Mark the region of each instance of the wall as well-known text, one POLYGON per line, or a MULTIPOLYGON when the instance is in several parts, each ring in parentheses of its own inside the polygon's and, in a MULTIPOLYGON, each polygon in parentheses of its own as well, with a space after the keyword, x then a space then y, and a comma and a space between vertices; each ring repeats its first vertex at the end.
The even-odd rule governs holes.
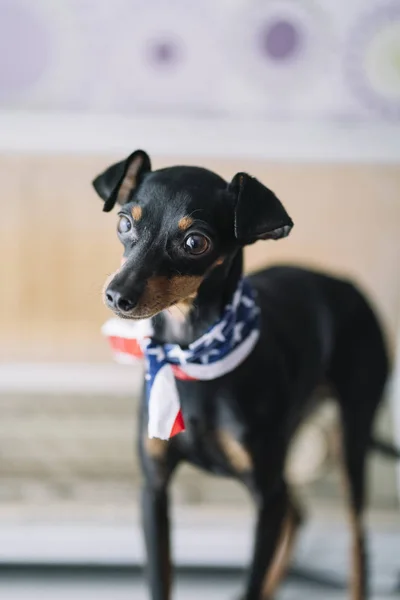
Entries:
MULTIPOLYGON (((2 183, 2 209, 0 223, 0 241, 2 290, 0 304, 0 361, 100 361, 109 359, 108 350, 99 333, 100 326, 109 315, 101 302, 101 289, 106 276, 118 267, 120 248, 115 233, 116 215, 101 213, 101 202, 90 188, 90 180, 107 165, 121 156, 94 156, 4 155, 0 157, 0 179, 2 183)), ((296 164, 234 159, 229 160, 155 156, 154 167, 182 162, 207 165, 229 179, 238 170, 249 171, 270 186, 284 202, 296 223, 292 234, 286 241, 260 243, 248 249, 246 262, 249 269, 280 261, 304 263, 352 276, 366 289, 382 315, 392 339, 395 331, 399 292, 398 263, 400 208, 400 171, 397 166, 383 165, 296 164)))
MULTIPOLYGON (((383 318, 392 341, 400 308, 398 271, 400 207, 400 8, 397 0, 174 0, 0 0, 0 327, 1 413, 0 452, 3 457, 0 476, 13 512, 20 497, 23 515, 39 496, 47 500, 82 493, 79 502, 103 502, 109 490, 112 506, 122 497, 130 507, 136 479, 132 469, 131 379, 96 363, 111 360, 107 345, 100 336, 100 325, 109 316, 100 299, 104 278, 119 265, 120 249, 115 233, 116 216, 101 213, 101 203, 90 188, 90 181, 102 168, 140 146, 150 151, 155 167, 180 162, 206 165, 228 178, 240 170, 247 170, 273 188, 286 205, 296 224, 289 240, 259 244, 245 254, 248 268, 285 261, 310 264, 354 277, 367 290, 383 318), (50 361, 94 362, 90 370, 87 365, 47 367, 50 361), (119 401, 115 394, 125 386, 129 397, 119 401), (45 382, 48 396, 34 396, 45 382), (86 391, 95 394, 94 398, 76 395, 86 391), (88 492, 91 477, 99 482, 88 492), (14 394, 3 394, 8 382, 14 394), (37 362, 23 368, 18 361, 37 362)), ((219 497, 225 502, 236 497, 232 488, 212 479, 208 484, 195 472, 182 480, 182 496, 196 501, 219 497)), ((383 505, 394 505, 393 473, 379 460, 373 473, 373 492, 383 505)), ((388 410, 384 430, 390 432, 388 410)))
POLYGON ((258 114, 268 118, 371 120, 400 119, 400 84, 398 55, 400 50, 400 7, 396 0, 353 0, 349 2, 334 0, 182 0, 90 0, 0 0, 0 107, 36 110, 71 110, 83 112, 205 114, 240 116, 258 114))

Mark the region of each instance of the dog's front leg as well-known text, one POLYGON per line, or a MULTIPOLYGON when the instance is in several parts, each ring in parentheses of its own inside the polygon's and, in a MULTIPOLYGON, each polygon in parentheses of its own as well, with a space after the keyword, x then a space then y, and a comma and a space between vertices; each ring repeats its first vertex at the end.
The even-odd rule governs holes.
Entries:
POLYGON ((271 600, 267 590, 268 572, 273 560, 281 534, 284 518, 287 513, 288 505, 288 496, 286 484, 282 481, 274 492, 262 491, 256 495, 256 499, 258 511, 255 533, 253 556, 248 578, 247 590, 242 600, 271 600))
POLYGON ((144 533, 147 556, 147 573, 151 596, 151 600, 170 600, 171 594, 171 571, 168 505, 168 494, 166 488, 158 489, 147 482, 144 486, 142 494, 142 516, 144 533))
POLYGON ((142 521, 147 559, 146 569, 151 600, 170 600, 171 596, 172 571, 170 553, 170 539, 168 485, 172 474, 179 461, 179 456, 171 450, 170 443, 155 439, 150 440, 142 430, 140 436, 139 453, 144 482, 142 493, 142 521))

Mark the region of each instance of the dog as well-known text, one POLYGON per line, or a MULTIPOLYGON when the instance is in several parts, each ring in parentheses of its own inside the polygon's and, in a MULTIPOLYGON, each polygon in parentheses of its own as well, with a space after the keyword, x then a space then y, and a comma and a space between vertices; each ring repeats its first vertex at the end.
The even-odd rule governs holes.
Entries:
POLYGON ((122 267, 108 280, 104 290, 104 302, 119 318, 132 320, 151 319, 153 344, 158 348, 174 347, 188 353, 220 321, 226 309, 231 316, 238 288, 245 283, 254 295, 256 311, 248 297, 246 301, 252 316, 243 317, 245 323, 252 319, 249 336, 256 332, 251 348, 240 363, 215 378, 174 377, 185 431, 164 441, 148 435, 149 405, 144 387, 140 412, 139 453, 144 482, 142 503, 144 532, 148 561, 148 578, 152 600, 168 600, 171 596, 171 566, 169 542, 168 485, 179 462, 187 461, 214 474, 233 477, 246 486, 254 500, 257 512, 253 553, 243 600, 271 600, 285 573, 298 526, 302 520, 302 513, 284 476, 284 466, 288 448, 295 431, 314 406, 316 392, 322 384, 334 392, 340 415, 343 470, 346 478, 352 536, 351 599, 365 600, 368 595, 364 524, 366 455, 373 444, 372 430, 375 414, 382 397, 389 370, 389 360, 381 327, 366 298, 351 282, 295 266, 274 266, 252 274, 243 279, 243 248, 260 240, 279 240, 288 236, 294 224, 278 197, 258 180, 245 173, 237 173, 229 183, 208 169, 191 166, 178 166, 152 171, 150 157, 139 149, 98 176, 92 183, 107 212, 119 204, 118 236, 124 247, 122 267))

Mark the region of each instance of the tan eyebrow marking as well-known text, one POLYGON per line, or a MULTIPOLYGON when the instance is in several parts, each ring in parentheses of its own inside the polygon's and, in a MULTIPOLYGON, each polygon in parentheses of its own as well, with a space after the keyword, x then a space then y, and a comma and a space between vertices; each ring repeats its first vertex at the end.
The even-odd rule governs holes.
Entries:
POLYGON ((132 212, 132 216, 135 221, 139 221, 141 219, 142 215, 142 209, 140 206, 136 205, 132 208, 131 214, 132 212))
POLYGON ((194 221, 193 220, 190 216, 186 216, 182 218, 181 218, 178 223, 178 227, 181 231, 185 231, 186 230, 192 225, 194 221))

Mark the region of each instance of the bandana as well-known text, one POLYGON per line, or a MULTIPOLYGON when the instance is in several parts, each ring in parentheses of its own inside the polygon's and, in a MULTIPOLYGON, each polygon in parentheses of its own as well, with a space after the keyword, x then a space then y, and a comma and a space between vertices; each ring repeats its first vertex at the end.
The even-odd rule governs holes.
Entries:
POLYGON ((220 319, 203 335, 185 348, 177 344, 159 344, 154 341, 151 319, 136 322, 117 318, 107 321, 101 331, 109 340, 115 358, 119 363, 130 364, 144 357, 146 362, 146 390, 148 406, 148 434, 150 438, 154 437, 166 440, 183 431, 185 427, 181 410, 176 380, 211 380, 216 379, 232 371, 248 357, 258 340, 259 336, 260 311, 257 305, 252 287, 246 279, 242 279, 239 283, 231 302, 226 306, 220 319))

